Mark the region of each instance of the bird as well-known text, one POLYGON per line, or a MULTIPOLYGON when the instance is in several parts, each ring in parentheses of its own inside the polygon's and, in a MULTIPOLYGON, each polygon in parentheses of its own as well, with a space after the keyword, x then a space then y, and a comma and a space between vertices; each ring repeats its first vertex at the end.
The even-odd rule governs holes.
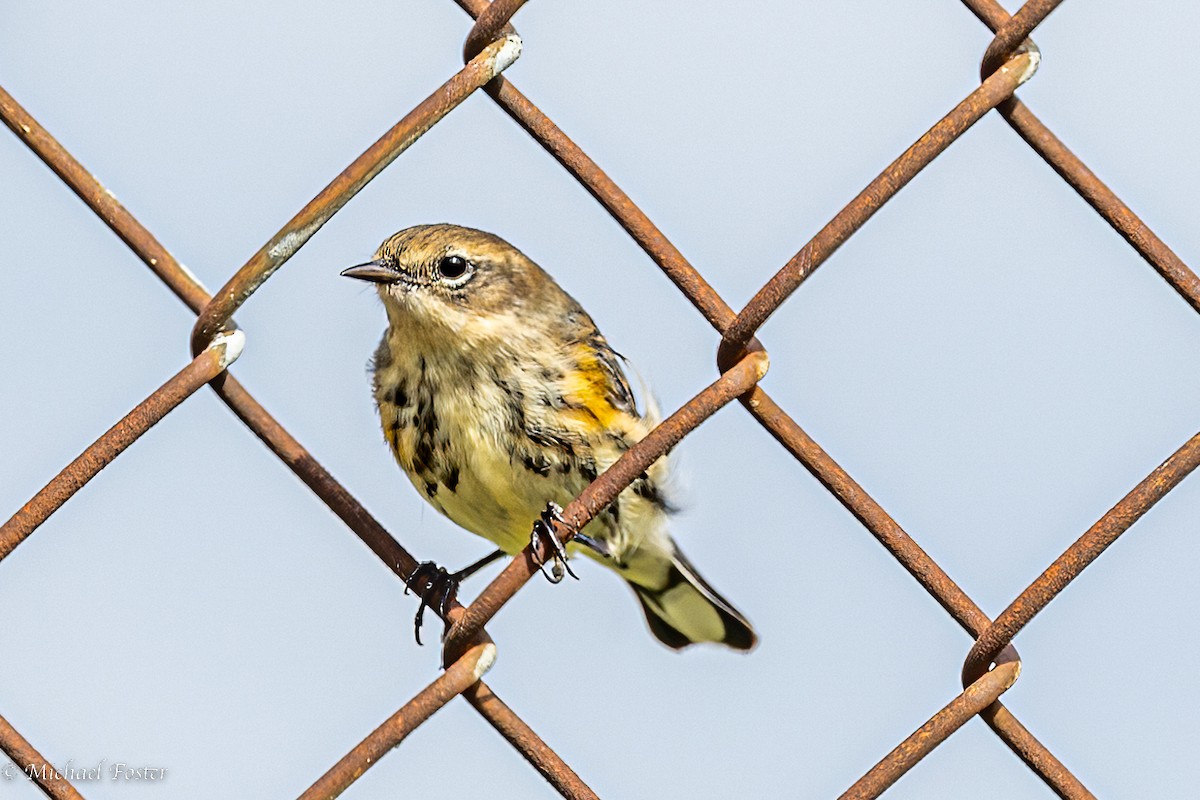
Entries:
MULTIPOLYGON (((427 503, 458 525, 494 543, 500 550, 479 563, 521 552, 556 513, 658 423, 657 410, 640 411, 619 357, 583 307, 530 258, 498 235, 445 223, 411 226, 385 239, 369 262, 344 270, 341 275, 374 283, 387 315, 387 327, 371 362, 373 394, 386 443, 404 473, 427 503)), ((664 455, 629 485, 566 546, 571 555, 582 552, 620 575, 635 592, 652 635, 676 651, 694 643, 715 642, 743 652, 754 648, 758 638, 748 619, 699 575, 669 534, 669 457, 664 455)))

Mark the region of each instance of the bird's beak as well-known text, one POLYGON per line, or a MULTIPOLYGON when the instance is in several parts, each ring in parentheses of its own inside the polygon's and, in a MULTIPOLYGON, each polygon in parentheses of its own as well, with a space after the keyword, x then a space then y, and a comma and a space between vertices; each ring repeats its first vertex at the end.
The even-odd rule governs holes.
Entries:
POLYGON ((393 267, 381 260, 376 260, 344 269, 340 275, 376 283, 396 283, 402 279, 402 274, 393 267))

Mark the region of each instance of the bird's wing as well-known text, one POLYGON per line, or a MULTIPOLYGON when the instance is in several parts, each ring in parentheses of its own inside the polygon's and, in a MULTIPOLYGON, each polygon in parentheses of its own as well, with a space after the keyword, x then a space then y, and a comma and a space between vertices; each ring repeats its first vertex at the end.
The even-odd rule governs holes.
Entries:
POLYGON ((591 420, 614 433, 625 430, 631 422, 641 419, 635 400, 617 355, 594 326, 589 325, 571 345, 568 357, 571 363, 562 385, 564 407, 591 420))
POLYGON ((623 358, 610 347, 605 339, 598 331, 594 331, 586 343, 594 352, 598 366, 604 375, 605 397, 613 407, 635 416, 640 416, 629 384, 621 364, 623 358))

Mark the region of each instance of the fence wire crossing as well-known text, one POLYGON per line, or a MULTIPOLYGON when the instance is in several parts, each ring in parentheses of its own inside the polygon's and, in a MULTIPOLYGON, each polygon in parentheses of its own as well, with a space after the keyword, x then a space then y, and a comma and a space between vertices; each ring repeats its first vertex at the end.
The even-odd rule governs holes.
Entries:
MULTIPOLYGON (((767 353, 754 334, 829 256, 920 171, 989 111, 996 110, 1025 142, 1086 200, 1193 308, 1200 312, 1200 279, 1013 94, 1035 74, 1040 53, 1027 37, 1063 0, 1030 0, 1011 17, 993 0, 961 0, 995 35, 982 60, 981 84, 893 162, 776 272, 741 311, 733 311, 638 206, 502 73, 519 57, 522 43, 509 21, 526 0, 456 0, 476 21, 463 46, 465 66, 358 157, 244 264, 216 294, 211 296, 117 200, 1 87, 0 119, 76 193, 197 316, 191 339, 194 359, 99 438, 0 527, 0 560, 8 555, 66 501, 134 441, 205 384, 418 595, 425 586, 417 562, 228 371, 246 342, 231 317, 253 293, 370 180, 476 90, 482 89, 597 199, 723 337, 716 357, 721 377, 687 402, 593 482, 565 509, 556 533, 566 538, 583 527, 651 464, 716 411, 735 399, 842 503, 974 640, 962 669, 962 691, 843 793, 842 798, 874 798, 976 714, 1060 797, 1086 798, 1094 796, 998 699, 1019 676, 1021 661, 1011 642, 1017 633, 1135 521, 1200 465, 1200 433, 1190 439, 1108 511, 992 621, 916 543, 758 384, 767 370, 767 353)), ((460 695, 566 798, 596 798, 595 793, 482 679, 497 651, 484 626, 538 570, 538 555, 526 548, 467 607, 453 601, 444 613, 443 672, 314 782, 302 799, 335 797, 447 702, 460 695)), ((66 779, 35 767, 48 762, 1 716, 0 747, 52 798, 82 797, 66 779)))

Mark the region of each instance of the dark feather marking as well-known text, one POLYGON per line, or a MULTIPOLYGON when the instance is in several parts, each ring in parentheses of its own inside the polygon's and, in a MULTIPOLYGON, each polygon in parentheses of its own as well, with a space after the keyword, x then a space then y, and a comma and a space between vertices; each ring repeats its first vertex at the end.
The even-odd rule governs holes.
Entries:
POLYGON ((570 441, 559 434, 536 425, 526 425, 524 432, 532 441, 541 446, 561 451, 570 456, 575 455, 575 449, 570 441))
POLYGON ((409 403, 409 399, 406 385, 402 379, 398 379, 384 400, 395 405, 402 410, 408 407, 409 403))
POLYGON ((675 510, 673 506, 664 498, 657 484, 652 481, 644 472, 643 474, 630 485, 635 494, 641 497, 664 511, 670 512, 675 510))
POLYGON ((620 451, 624 452, 630 448, 631 444, 622 433, 610 432, 605 435, 620 451))
POLYGON ((492 365, 489 369, 489 376, 493 384, 503 392, 507 398, 507 406, 510 428, 513 434, 522 434, 527 427, 524 403, 524 394, 518 387, 510 383, 501 376, 496 366, 492 365))
POLYGON ((544 456, 540 454, 536 456, 530 456, 526 455, 523 459, 523 464, 526 469, 540 475, 545 476, 549 475, 551 467, 551 462, 544 456))
POLYGON ((416 439, 413 450, 412 458, 414 469, 427 482, 426 492, 432 497, 429 486, 433 486, 435 493, 438 474, 434 469, 435 463, 434 454, 436 449, 444 456, 444 450, 438 436, 439 425, 435 405, 433 389, 427 378, 425 359, 422 355, 419 359, 419 377, 415 393, 416 397, 416 411, 413 417, 413 423, 416 429, 416 439))
POLYGON ((584 343, 596 356, 598 363, 606 378, 606 398, 613 407, 631 414, 638 415, 633 395, 623 370, 619 364, 620 355, 613 351, 599 331, 593 328, 584 343))
POLYGON ((429 473, 432 464, 434 450, 433 443, 433 437, 436 430, 437 420, 431 407, 419 402, 417 414, 417 438, 413 453, 413 460, 415 468, 423 474, 429 473))

